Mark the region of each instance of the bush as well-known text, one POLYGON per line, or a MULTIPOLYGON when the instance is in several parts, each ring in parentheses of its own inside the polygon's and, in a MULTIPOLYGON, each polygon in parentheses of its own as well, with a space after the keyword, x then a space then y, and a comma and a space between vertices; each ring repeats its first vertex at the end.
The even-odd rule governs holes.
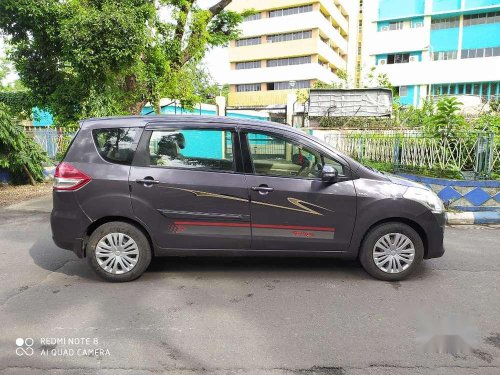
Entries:
POLYGON ((397 168, 391 163, 378 162, 374 162, 367 160, 363 160, 362 164, 368 167, 376 169, 382 172, 393 173, 399 172, 412 174, 429 177, 440 178, 463 180, 464 176, 457 170, 445 170, 436 168, 416 167, 408 167, 408 166, 397 168))
POLYGON ((35 140, 27 136, 22 127, 5 104, 0 103, 0 167, 5 168, 13 175, 14 181, 26 181, 27 178, 32 185, 37 181, 43 181, 44 177, 42 164, 49 161, 48 157, 44 150, 37 144, 35 140))

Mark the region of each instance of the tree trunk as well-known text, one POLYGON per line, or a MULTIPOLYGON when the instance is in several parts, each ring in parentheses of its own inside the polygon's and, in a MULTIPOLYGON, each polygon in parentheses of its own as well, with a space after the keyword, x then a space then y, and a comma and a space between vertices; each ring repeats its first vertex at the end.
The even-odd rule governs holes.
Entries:
POLYGON ((36 182, 33 177, 32 175, 26 166, 27 165, 23 165, 23 169, 24 171, 28 177, 30 181, 30 184, 34 186, 36 183, 36 182))
POLYGON ((132 114, 136 115, 140 115, 142 110, 144 106, 147 102, 147 100, 142 100, 142 101, 135 103, 129 107, 129 112, 132 114))
POLYGON ((218 14, 223 11, 225 7, 229 5, 232 1, 233 0, 222 0, 220 1, 209 8, 210 11, 214 16, 218 14))

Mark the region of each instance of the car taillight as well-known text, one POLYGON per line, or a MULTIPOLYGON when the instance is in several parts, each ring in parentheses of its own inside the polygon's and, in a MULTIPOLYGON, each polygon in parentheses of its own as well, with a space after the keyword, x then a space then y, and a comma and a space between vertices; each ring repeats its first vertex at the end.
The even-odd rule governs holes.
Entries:
POLYGON ((76 168, 72 165, 66 162, 61 162, 56 168, 54 178, 55 178, 53 188, 57 191, 71 191, 76 190, 82 187, 91 181, 91 177, 90 177, 76 168))

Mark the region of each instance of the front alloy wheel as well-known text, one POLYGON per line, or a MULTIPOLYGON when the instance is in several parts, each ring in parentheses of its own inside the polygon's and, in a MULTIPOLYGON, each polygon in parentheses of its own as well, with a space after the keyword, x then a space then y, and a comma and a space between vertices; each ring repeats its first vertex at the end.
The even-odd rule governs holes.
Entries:
POLYGON ((413 228, 406 224, 398 222, 391 222, 381 224, 371 229, 366 235, 361 246, 359 256, 360 261, 363 267, 369 274, 378 279, 388 281, 396 281, 404 279, 414 271, 420 264, 423 259, 424 253, 424 247, 423 242, 420 236, 413 228))
POLYGON ((377 267, 381 270, 387 273, 399 273, 409 268, 414 260, 415 254, 415 248, 413 242, 405 235, 401 233, 390 233, 383 236, 378 240, 373 248, 373 259, 377 267))

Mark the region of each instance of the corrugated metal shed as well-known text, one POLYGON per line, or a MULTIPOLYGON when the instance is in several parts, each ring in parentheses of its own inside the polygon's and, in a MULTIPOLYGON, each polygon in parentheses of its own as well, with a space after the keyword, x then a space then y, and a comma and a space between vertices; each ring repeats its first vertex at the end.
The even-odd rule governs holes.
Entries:
POLYGON ((392 90, 383 88, 376 88, 374 89, 311 89, 309 99, 307 111, 309 117, 348 117, 352 116, 363 117, 370 117, 391 116, 392 112, 392 90))

